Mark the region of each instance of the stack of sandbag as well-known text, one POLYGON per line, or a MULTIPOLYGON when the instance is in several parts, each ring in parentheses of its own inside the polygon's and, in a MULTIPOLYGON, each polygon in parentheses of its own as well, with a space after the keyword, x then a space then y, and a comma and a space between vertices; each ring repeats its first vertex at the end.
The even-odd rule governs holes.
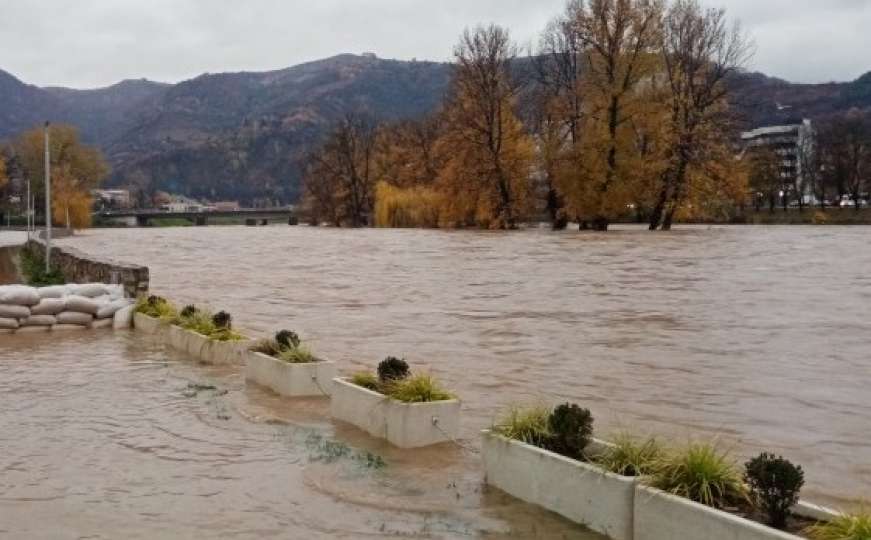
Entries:
POLYGON ((18 285, 0 286, 0 331, 30 332, 92 328, 130 328, 133 312, 133 301, 124 297, 123 286, 94 283, 95 284, 72 284, 37 288, 18 285))

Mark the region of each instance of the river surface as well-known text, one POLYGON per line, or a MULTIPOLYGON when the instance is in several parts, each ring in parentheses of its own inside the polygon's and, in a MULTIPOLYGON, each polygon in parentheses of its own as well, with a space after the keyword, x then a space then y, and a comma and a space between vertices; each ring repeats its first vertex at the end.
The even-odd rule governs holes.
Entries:
POLYGON ((0 336, 0 536, 55 538, 47 532, 55 521, 96 537, 188 537, 206 529, 232 537, 278 537, 596 538, 556 517, 481 486, 478 434, 510 402, 576 401, 592 409, 600 438, 621 430, 661 435, 676 443, 713 436, 742 459, 763 449, 777 452, 805 466, 805 498, 839 507, 871 494, 871 227, 688 227, 663 235, 626 227, 604 234, 533 230, 514 233, 325 229, 285 227, 225 227, 91 231, 61 242, 104 257, 150 266, 153 291, 183 303, 194 302, 232 311, 237 325, 257 337, 287 327, 300 333, 320 355, 337 361, 344 373, 373 366, 386 355, 405 356, 415 369, 432 371, 463 399, 462 440, 473 451, 449 446, 420 451, 397 451, 329 418, 325 401, 285 401, 245 385, 238 371, 203 368, 145 338, 125 333, 43 338, 0 336), (217 387, 198 392, 188 383, 217 387))

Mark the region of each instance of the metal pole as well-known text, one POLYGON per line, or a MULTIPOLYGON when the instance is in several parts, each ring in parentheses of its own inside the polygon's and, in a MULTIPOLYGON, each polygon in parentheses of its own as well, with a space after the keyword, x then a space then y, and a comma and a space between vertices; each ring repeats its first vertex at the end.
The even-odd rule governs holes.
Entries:
POLYGON ((50 123, 46 120, 44 133, 45 145, 45 185, 46 207, 46 254, 45 259, 46 273, 51 272, 50 262, 52 233, 51 191, 50 160, 50 132, 49 134, 50 123))
POLYGON ((26 218, 27 240, 30 241, 31 237, 31 188, 30 179, 28 176, 27 183, 26 210, 27 220, 26 218))

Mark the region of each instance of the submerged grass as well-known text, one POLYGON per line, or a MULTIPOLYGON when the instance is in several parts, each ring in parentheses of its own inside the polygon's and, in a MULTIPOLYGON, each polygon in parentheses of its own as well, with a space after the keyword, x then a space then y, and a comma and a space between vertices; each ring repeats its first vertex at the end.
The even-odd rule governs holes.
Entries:
POLYGON ((728 452, 719 450, 715 444, 703 443, 690 443, 685 449, 668 453, 657 465, 650 482, 652 486, 662 490, 714 508, 721 508, 733 502, 747 499, 746 489, 739 471, 734 461, 728 452))
POLYGON ((830 522, 818 524, 809 528, 806 532, 812 540, 871 540, 871 512, 867 509, 862 509, 859 513, 842 516, 830 522))
POLYGON ((611 472, 624 476, 648 476, 657 473, 665 455, 664 447, 654 436, 643 440, 626 433, 619 433, 613 439, 612 444, 594 459, 596 463, 611 472))
POLYGON ((540 405, 523 406, 515 405, 510 407, 506 413, 497 419, 492 427, 492 431, 507 438, 517 440, 532 445, 539 446, 551 438, 549 422, 552 411, 549 406, 538 404, 540 405))

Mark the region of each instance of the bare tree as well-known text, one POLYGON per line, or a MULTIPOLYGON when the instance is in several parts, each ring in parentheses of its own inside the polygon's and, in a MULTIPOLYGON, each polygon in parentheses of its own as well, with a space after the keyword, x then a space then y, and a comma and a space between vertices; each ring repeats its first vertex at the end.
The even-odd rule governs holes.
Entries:
POLYGON ((729 27, 723 9, 703 9, 697 0, 676 0, 665 16, 662 35, 661 53, 667 85, 667 105, 670 111, 669 134, 665 151, 667 164, 661 176, 659 194, 650 217, 650 229, 670 229, 675 213, 688 196, 690 169, 697 168, 708 159, 709 150, 727 137, 727 88, 724 80, 747 62, 751 54, 751 47, 737 24, 729 27))
POLYGON ((377 124, 365 115, 352 113, 347 115, 339 122, 322 147, 308 156, 304 187, 309 210, 315 221, 327 220, 338 226, 362 227, 369 224, 374 203, 374 187, 376 183, 374 161, 377 136, 377 124))

